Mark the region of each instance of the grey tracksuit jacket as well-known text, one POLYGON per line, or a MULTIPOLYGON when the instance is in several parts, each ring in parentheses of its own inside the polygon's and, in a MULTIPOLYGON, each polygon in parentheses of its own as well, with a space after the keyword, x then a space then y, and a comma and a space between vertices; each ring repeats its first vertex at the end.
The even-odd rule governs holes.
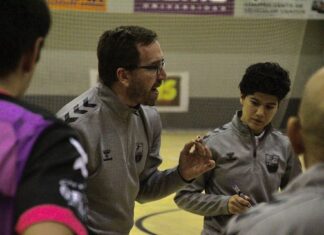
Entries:
POLYGON ((240 121, 240 111, 234 115, 232 121, 219 128, 209 133, 204 137, 204 141, 211 150, 214 159, 216 163, 216 167, 197 179, 191 184, 178 191, 175 197, 176 204, 181 208, 193 213, 199 214, 204 216, 204 228, 201 234, 220 234, 231 216, 228 211, 228 201, 231 196, 235 194, 234 185, 238 186, 241 191, 252 199, 253 204, 270 200, 272 193, 277 191, 279 188, 283 188, 295 177, 301 172, 301 166, 299 161, 294 155, 290 146, 288 138, 272 128, 271 125, 267 126, 264 133, 260 139, 256 139, 248 127, 240 121))
POLYGON ((87 195, 89 203, 89 229, 96 234, 115 235, 128 235, 133 225, 133 213, 135 201, 145 202, 162 198, 174 192, 186 184, 180 177, 176 168, 163 171, 157 169, 163 160, 159 154, 161 137, 161 125, 160 116, 154 107, 140 106, 136 109, 130 108, 121 103, 115 94, 108 88, 101 84, 85 92, 65 106, 58 112, 57 116, 62 118, 81 133, 85 141, 89 156, 89 174, 87 195))
POLYGON ((324 235, 324 225, 323 221, 324 215, 324 163, 318 163, 312 167, 289 184, 283 192, 274 196, 274 200, 270 203, 263 203, 244 214, 233 218, 228 224, 225 234, 230 235, 252 235, 285 235, 289 234, 298 235, 324 235))

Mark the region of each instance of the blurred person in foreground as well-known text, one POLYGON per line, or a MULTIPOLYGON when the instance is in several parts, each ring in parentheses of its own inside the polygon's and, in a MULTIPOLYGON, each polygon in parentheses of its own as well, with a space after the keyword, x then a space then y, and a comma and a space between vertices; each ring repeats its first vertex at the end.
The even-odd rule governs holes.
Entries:
POLYGON ((160 154, 161 136, 161 121, 157 110, 153 107, 159 94, 158 88, 167 77, 164 67, 164 56, 155 32, 139 26, 122 26, 104 32, 100 38, 97 49, 97 53, 99 64, 99 85, 85 92, 65 106, 59 111, 58 116, 62 118, 81 133, 87 143, 89 152, 89 174, 87 195, 89 202, 89 227, 94 234, 128 235, 133 225, 135 201, 144 202, 160 199, 174 192, 214 166, 210 151, 198 140, 188 142, 181 151, 178 166, 160 172, 158 168, 162 161, 160 154))
POLYGON ((204 226, 202 234, 206 235, 213 234, 220 234, 222 230, 232 215, 242 213, 260 202, 270 201, 272 193, 284 188, 288 183, 301 172, 300 162, 294 156, 288 138, 272 127, 271 122, 277 112, 281 100, 286 96, 290 89, 289 73, 276 63, 265 62, 253 64, 247 68, 239 86, 241 94, 240 99, 242 109, 235 114, 232 121, 209 133, 203 138, 203 142, 210 148, 216 167, 199 178, 189 185, 177 192, 175 199, 176 204, 181 208, 190 212, 204 216, 204 226))
POLYGON ((263 203, 246 213, 233 218, 228 224, 225 234, 230 235, 259 235, 284 235, 288 234, 299 235, 322 235, 324 231, 323 219, 324 215, 324 114, 324 68, 320 68, 307 82, 303 95, 299 111, 298 117, 291 117, 288 121, 287 128, 287 132, 295 152, 303 155, 306 171, 298 177, 286 187, 284 191, 275 195, 273 200, 269 203, 263 203))
POLYGON ((0 235, 20 234, 29 235, 51 235, 58 234, 63 235, 74 234, 83 235, 87 234, 86 228, 81 221, 86 215, 84 200, 85 179, 87 175, 86 163, 88 158, 78 140, 77 133, 64 123, 48 112, 20 100, 28 87, 33 75, 46 36, 49 30, 51 20, 49 10, 44 0, 0 0, 0 7, 0 156, 0 235))

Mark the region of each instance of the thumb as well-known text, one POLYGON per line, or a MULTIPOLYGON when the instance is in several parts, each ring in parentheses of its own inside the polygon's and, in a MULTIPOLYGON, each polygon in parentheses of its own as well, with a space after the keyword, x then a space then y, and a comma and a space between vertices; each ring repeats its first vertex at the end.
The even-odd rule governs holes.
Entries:
POLYGON ((209 169, 209 170, 214 168, 216 165, 215 161, 213 160, 209 160, 209 165, 208 163, 209 169))

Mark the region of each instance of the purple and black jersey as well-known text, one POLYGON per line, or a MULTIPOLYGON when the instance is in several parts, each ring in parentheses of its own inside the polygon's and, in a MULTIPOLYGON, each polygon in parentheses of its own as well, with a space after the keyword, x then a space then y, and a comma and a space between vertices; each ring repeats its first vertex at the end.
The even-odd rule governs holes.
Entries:
POLYGON ((80 144, 76 132, 65 124, 57 119, 52 115, 34 106, 18 101, 13 98, 0 94, 0 234, 9 235, 22 232, 32 224, 44 221, 53 221, 64 224, 77 234, 87 234, 86 230, 81 221, 86 218, 85 199, 84 195, 85 185, 87 156, 80 144))

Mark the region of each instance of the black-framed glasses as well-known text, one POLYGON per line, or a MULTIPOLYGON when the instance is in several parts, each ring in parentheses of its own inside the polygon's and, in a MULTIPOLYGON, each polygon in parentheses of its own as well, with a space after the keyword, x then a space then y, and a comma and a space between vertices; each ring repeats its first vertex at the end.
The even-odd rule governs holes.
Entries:
POLYGON ((132 69, 145 69, 151 71, 155 71, 157 76, 159 76, 160 75, 162 70, 165 66, 165 61, 163 58, 158 64, 146 65, 133 67, 132 69))

